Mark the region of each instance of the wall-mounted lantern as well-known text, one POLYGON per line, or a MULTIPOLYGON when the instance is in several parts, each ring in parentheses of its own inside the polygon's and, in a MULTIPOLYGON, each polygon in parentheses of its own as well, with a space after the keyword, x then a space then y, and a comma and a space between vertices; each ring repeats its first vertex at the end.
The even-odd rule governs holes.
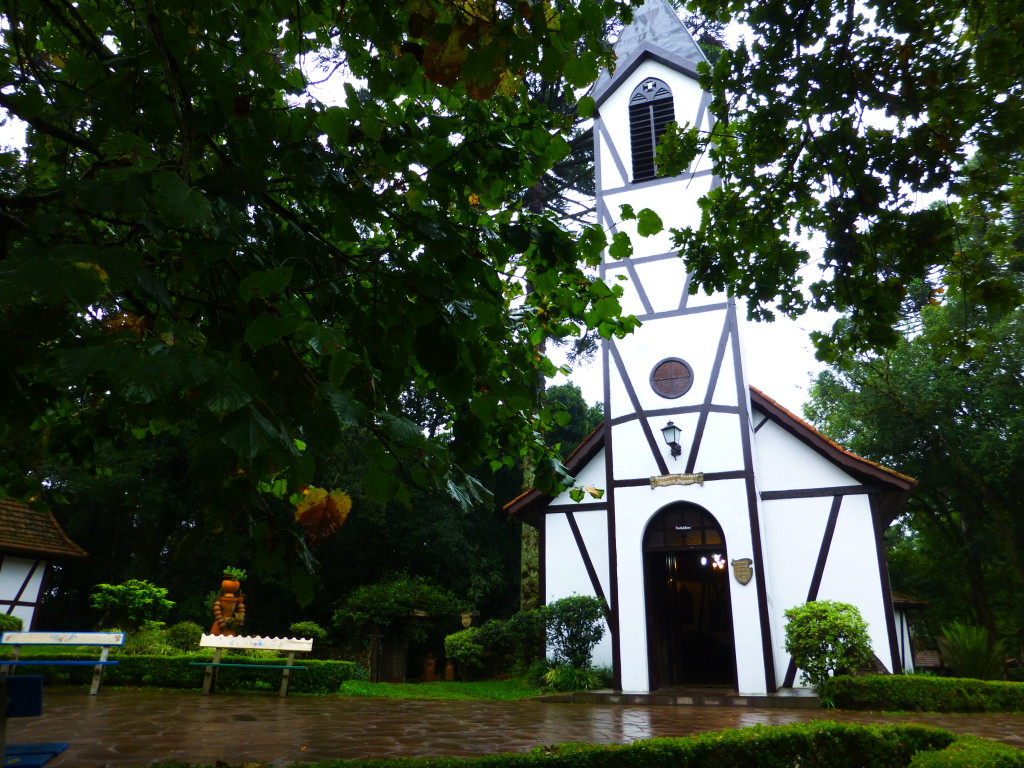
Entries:
POLYGON ((681 454, 681 448, 679 441, 681 434, 681 430, 670 421, 661 430, 665 441, 670 448, 673 459, 681 454))

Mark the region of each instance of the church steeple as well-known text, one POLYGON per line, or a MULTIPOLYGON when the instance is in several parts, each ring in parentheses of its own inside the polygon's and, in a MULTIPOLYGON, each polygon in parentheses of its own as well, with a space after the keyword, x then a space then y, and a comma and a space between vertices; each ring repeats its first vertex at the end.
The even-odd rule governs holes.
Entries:
POLYGON ((667 0, 646 0, 645 4, 634 11, 632 23, 623 28, 613 48, 616 59, 616 69, 614 75, 602 70, 593 88, 593 94, 596 100, 606 92, 611 83, 616 80, 643 54, 673 59, 695 72, 698 63, 707 59, 667 0))

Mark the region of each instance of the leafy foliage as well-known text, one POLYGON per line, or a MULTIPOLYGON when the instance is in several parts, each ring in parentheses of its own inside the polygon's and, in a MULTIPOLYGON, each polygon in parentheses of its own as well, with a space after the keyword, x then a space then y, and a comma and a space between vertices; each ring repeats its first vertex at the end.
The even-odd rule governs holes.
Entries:
POLYGON ((447 636, 445 640, 445 655, 460 664, 460 674, 465 678, 514 674, 522 673, 532 663, 542 658, 545 635, 545 610, 520 611, 506 620, 493 619, 447 636))
POLYGON ((1001 678, 1004 665, 1004 656, 1002 643, 993 640, 984 627, 960 622, 953 622, 942 627, 942 638, 940 642, 944 661, 958 677, 988 680, 1001 678))
POLYGON ((291 624, 289 628, 289 632, 292 637, 302 638, 306 638, 314 640, 314 647, 327 641, 328 634, 327 631, 314 621, 302 621, 291 624))
POLYGON ((458 632, 446 636, 444 642, 445 659, 456 662, 461 679, 471 679, 474 674, 483 669, 485 648, 482 642, 480 627, 471 626, 458 632))
POLYGON ((156 624, 175 604, 166 598, 168 590, 144 580, 130 579, 121 584, 96 584, 91 603, 92 607, 102 612, 104 621, 107 626, 113 624, 124 628, 131 632, 137 632, 148 625, 156 624))
POLYGON ((238 581, 244 581, 248 573, 245 570, 231 566, 227 566, 222 569, 222 573, 224 577, 238 581))
POLYGON ((786 610, 785 648, 801 671, 803 680, 820 690, 826 681, 836 675, 847 674, 871 661, 873 657, 867 625, 854 605, 828 600, 812 602, 786 610))
POLYGON ((590 596, 573 595, 548 603, 542 610, 546 631, 549 651, 556 662, 577 669, 586 670, 590 668, 593 648, 604 635, 604 620, 606 607, 600 599, 590 596))
MULTIPOLYGON (((568 153, 572 116, 525 97, 528 77, 557 84, 567 104, 610 58, 601 40, 607 18, 629 10, 617 0, 573 0, 553 8, 523 3, 465 4, 442 0, 381 3, 357 0, 338 6, 247 0, 168 10, 104 0, 76 9, 20 1, 4 5, 0 109, 28 124, 25 148, 0 151, 0 301, 7 326, 0 391, 3 430, 0 488, 24 499, 41 488, 46 462, 66 462, 103 474, 131 452, 133 441, 165 435, 187 439, 189 479, 201 492, 189 520, 211 534, 234 528, 261 528, 260 546, 294 548, 293 559, 310 561, 292 523, 281 523, 275 500, 288 501, 315 478, 315 457, 332 451, 343 433, 358 429, 366 443, 364 469, 355 481, 371 499, 411 505, 414 488, 441 488, 473 504, 482 491, 467 476, 481 459, 511 466, 524 451, 541 467, 550 463, 536 418, 538 379, 556 371, 539 342, 588 329, 608 338, 629 332, 637 321, 621 317, 618 290, 590 274, 606 238, 595 226, 568 232, 551 217, 524 206, 524 192, 568 153), (329 103, 308 82, 312 72, 342 69, 350 76, 329 103), (428 399, 436 428, 428 436, 405 408, 410 391, 428 399), (117 450, 104 457, 95 446, 108 440, 117 450)), ((564 473, 544 471, 536 482, 553 490, 565 481, 564 473)))
POLYGON ((731 289, 751 300, 753 315, 768 316, 776 299, 782 312, 796 315, 809 307, 840 310, 850 316, 817 341, 820 355, 832 361, 842 352, 875 348, 896 342, 895 326, 915 284, 935 288, 943 280, 970 288, 981 306, 1005 307, 1021 301, 1020 286, 1011 281, 1020 259, 1020 228, 994 227, 988 234, 995 257, 988 265, 961 259, 956 208, 996 210, 1008 199, 998 191, 1019 168, 1024 97, 1016 64, 1024 53, 1019 27, 1024 11, 1019 1, 971 4, 942 0, 927 4, 871 0, 861 3, 801 0, 697 0, 691 6, 710 20, 740 23, 748 31, 734 48, 723 51, 713 69, 703 69, 702 82, 712 93, 717 127, 689 152, 707 151, 723 184, 704 199, 700 226, 677 231, 676 238, 703 289, 731 289), (810 264, 820 264, 821 272, 804 284, 810 264), (936 197, 960 201, 931 207, 926 202, 936 197))
POLYGON ((21 631, 23 627, 23 622, 21 618, 10 614, 0 614, 0 632, 13 631, 21 631))
POLYGON ((203 631, 202 627, 194 622, 184 621, 172 625, 165 630, 166 643, 179 651, 193 652, 198 650, 203 631))
POLYGON ((606 670, 600 670, 589 666, 585 667, 579 667, 567 665, 556 665, 547 669, 542 678, 545 688, 558 692, 569 692, 584 691, 607 687, 611 677, 606 670))
POLYGON ((446 589, 438 587, 424 577, 413 577, 403 573, 396 575, 385 581, 359 587, 350 594, 335 615, 336 624, 351 620, 358 625, 371 625, 381 628, 396 626, 410 628, 415 625, 417 619, 431 617, 449 617, 465 609, 465 602, 446 589))

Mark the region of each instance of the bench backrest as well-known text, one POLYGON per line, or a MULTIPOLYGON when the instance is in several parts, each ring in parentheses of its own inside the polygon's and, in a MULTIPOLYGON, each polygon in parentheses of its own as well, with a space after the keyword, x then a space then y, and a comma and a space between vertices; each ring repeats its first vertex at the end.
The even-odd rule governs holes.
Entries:
POLYGON ((89 632, 33 632, 11 631, 2 633, 0 644, 5 645, 37 645, 102 646, 124 646, 125 638, 125 633, 89 632))
POLYGON ((312 650, 313 640, 301 638, 272 638, 257 636, 240 636, 210 635, 204 634, 201 638, 200 647, 213 648, 256 649, 286 651, 299 651, 308 652, 312 650))

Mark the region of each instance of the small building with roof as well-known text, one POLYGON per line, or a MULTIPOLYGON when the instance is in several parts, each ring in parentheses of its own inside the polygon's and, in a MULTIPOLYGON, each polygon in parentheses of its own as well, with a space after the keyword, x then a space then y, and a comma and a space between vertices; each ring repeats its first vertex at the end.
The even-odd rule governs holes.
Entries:
POLYGON ((21 618, 26 631, 34 628, 37 607, 46 583, 46 570, 50 562, 87 557, 87 553, 68 537, 50 512, 37 510, 19 502, 0 498, 0 612, 21 618))

